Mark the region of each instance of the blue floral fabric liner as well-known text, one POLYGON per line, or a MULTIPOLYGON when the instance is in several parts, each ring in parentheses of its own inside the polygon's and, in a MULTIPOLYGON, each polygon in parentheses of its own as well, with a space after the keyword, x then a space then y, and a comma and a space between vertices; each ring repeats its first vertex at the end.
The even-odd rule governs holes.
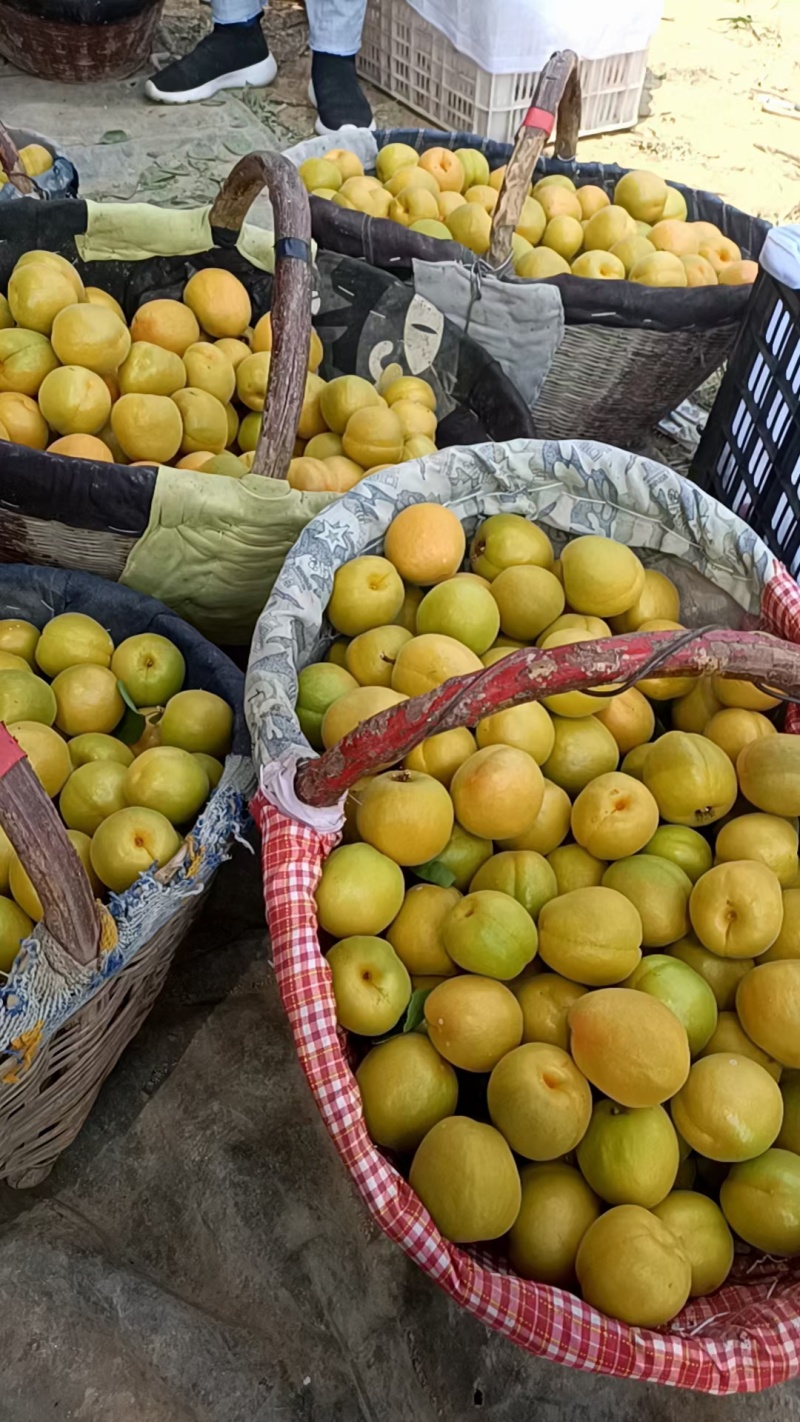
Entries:
POLYGON ((0 990, 0 1052, 4 1057, 0 1073, 14 1060, 23 1061, 30 1033, 45 1042, 111 978, 117 974, 147 942, 175 916, 186 900, 204 893, 220 865, 230 856, 231 841, 243 839, 249 820, 247 805, 253 786, 252 764, 247 757, 229 756, 222 781, 197 822, 192 837, 192 858, 168 884, 161 883, 153 872, 145 874, 124 894, 111 896, 109 908, 117 929, 117 943, 94 963, 83 967, 75 961, 41 925, 24 945, 4 986, 0 990), (200 859, 196 872, 189 872, 200 859))
MULTIPOLYGON (((73 163, 54 145, 50 139, 34 131, 13 128, 10 132, 18 151, 27 146, 37 144, 48 148, 53 154, 52 167, 34 178, 35 185, 44 199, 77 199, 79 187, 79 175, 73 163)), ((17 188, 9 181, 0 186, 0 202, 14 201, 22 196, 17 188)))
POLYGON ((612 537, 639 551, 646 563, 667 569, 681 586, 683 618, 689 626, 721 621, 733 626, 745 614, 758 615, 763 590, 776 567, 772 553, 749 527, 693 484, 659 463, 602 444, 588 442, 521 440, 449 450, 373 475, 312 520, 289 555, 255 631, 246 683, 245 708, 257 767, 313 755, 294 714, 298 669, 321 657, 335 634, 324 619, 336 569, 356 555, 381 552, 386 527, 401 509, 416 502, 435 501, 452 507, 470 537, 483 519, 498 512, 519 513, 541 524, 559 547, 568 537, 591 533, 612 537))

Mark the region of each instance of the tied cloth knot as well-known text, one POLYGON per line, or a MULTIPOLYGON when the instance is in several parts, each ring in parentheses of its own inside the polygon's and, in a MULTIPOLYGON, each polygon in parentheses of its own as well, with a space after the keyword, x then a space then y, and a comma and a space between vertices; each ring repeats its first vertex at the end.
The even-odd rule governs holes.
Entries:
POLYGON ((186 853, 187 861, 185 869, 185 877, 189 879, 196 877, 200 870, 203 860, 203 855, 202 851, 197 849, 193 837, 189 836, 186 842, 186 853))
POLYGON ((10 1054, 17 1059, 14 1063, 0 1078, 5 1085, 14 1085, 18 1083, 21 1077, 30 1067, 38 1050, 41 1041, 43 1029, 43 1021, 39 1020, 34 1027, 27 1030, 12 1040, 9 1050, 10 1054))
POLYGON ((106 955, 115 949, 118 943, 118 932, 116 923, 109 909, 101 901, 96 901, 100 926, 100 935, 98 952, 99 956, 106 955))
POLYGON ((498 278, 502 278, 509 274, 513 274, 513 249, 509 255, 499 267, 495 268, 479 257, 469 266, 470 296, 465 318, 464 330, 465 334, 469 334, 473 306, 482 299, 483 280, 485 276, 492 276, 498 278))

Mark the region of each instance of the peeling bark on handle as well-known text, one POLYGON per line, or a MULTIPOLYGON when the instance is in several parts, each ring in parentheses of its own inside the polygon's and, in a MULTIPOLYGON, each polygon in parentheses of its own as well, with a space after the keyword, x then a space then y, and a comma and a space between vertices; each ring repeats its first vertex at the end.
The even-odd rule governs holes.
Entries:
POLYGON ((427 737, 458 726, 474 726, 479 720, 502 709, 563 692, 623 682, 655 674, 649 664, 656 653, 664 654, 657 675, 718 675, 764 682, 787 695, 800 698, 800 646, 760 633, 721 630, 701 633, 687 645, 687 632, 640 633, 565 646, 545 651, 535 648, 516 651, 484 671, 452 679, 427 694, 411 699, 368 719, 318 759, 305 762, 298 770, 295 783, 299 799, 313 806, 333 806, 357 779, 374 771, 379 765, 396 762, 427 737))
POLYGON ((77 962, 83 965, 93 962, 97 956, 100 936, 99 920, 89 881, 52 802, 47 796, 27 761, 22 760, 9 768, 0 779, 0 824, 10 840, 40 899, 44 912, 44 921, 50 933, 77 962))
POLYGON ((306 191, 294 166, 279 153, 253 153, 236 164, 214 202, 210 215, 211 225, 231 231, 240 230, 250 206, 262 190, 267 187, 273 208, 275 223, 276 259, 271 311, 273 343, 268 385, 259 438, 251 473, 285 480, 293 453, 297 427, 305 392, 311 324, 312 275, 310 262, 311 218, 306 191), (305 243, 309 257, 281 255, 277 245, 287 238, 305 243))
POLYGON ((554 143, 554 156, 562 160, 570 160, 576 157, 582 113, 582 97, 578 57, 573 55, 575 61, 571 72, 566 82, 562 98, 558 108, 556 136, 554 143))
MULTIPOLYGON (((491 241, 488 262, 497 268, 506 261, 511 251, 511 239, 518 223, 525 198, 528 194, 535 165, 550 134, 544 128, 523 124, 518 133, 493 217, 491 241)), ((531 107, 557 117, 556 153, 560 157, 574 157, 580 124, 581 98, 576 55, 570 49, 553 54, 539 77, 531 107)))
POLYGON ((24 196, 39 196, 39 189, 24 170, 20 161, 19 153, 8 129, 0 121, 0 164, 11 184, 24 196))

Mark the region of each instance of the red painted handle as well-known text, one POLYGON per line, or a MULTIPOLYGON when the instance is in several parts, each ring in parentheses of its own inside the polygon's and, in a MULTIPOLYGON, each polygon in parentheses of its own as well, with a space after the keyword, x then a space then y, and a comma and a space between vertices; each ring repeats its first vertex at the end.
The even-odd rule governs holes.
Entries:
POLYGON ((321 757, 303 764, 296 775, 298 798, 313 806, 335 805, 354 782, 379 766, 396 762, 428 736, 459 726, 474 726, 479 720, 504 708, 567 691, 633 683, 653 675, 720 675, 764 683, 791 698, 800 698, 800 646, 765 634, 723 630, 641 633, 574 644, 545 651, 535 648, 517 651, 483 671, 452 679, 425 695, 412 698, 365 721, 321 757))
POLYGON ((25 754, 19 745, 9 733, 4 725, 0 724, 0 778, 4 777, 12 767, 25 758, 25 754))
POLYGON ((92 963, 97 954, 100 935, 99 919, 89 881, 55 807, 32 770, 22 749, 4 726, 0 724, 0 824, 14 848, 39 897, 48 929, 66 951, 80 964, 92 963))
POLYGON ((539 128, 548 138, 555 125, 555 115, 547 110, 539 107, 534 104, 528 110, 521 125, 525 128, 539 128))

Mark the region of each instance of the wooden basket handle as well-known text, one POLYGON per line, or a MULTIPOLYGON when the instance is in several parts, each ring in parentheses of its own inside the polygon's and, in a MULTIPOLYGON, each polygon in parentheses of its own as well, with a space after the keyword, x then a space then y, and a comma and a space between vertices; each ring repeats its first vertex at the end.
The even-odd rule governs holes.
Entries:
POLYGON ((279 153, 263 152, 249 155, 236 164, 223 185, 210 211, 211 226, 239 232, 253 200, 266 188, 272 202, 275 219, 275 273, 271 311, 273 344, 268 383, 259 436, 251 473, 285 480, 291 460, 305 391, 311 326, 312 277, 311 270, 311 218, 307 194, 295 167, 279 153))
POLYGON ((45 924, 51 934, 76 962, 86 966, 97 957, 100 938, 100 921, 89 881, 55 808, 28 763, 23 751, 4 726, 0 725, 0 823, 30 878, 43 907, 45 924))
POLYGON ((39 197, 40 193, 38 186, 34 183, 22 167, 18 149, 9 131, 0 120, 0 165, 6 174, 9 181, 21 195, 39 197))
POLYGON ((558 158, 573 158, 576 152, 581 116, 581 95, 577 55, 571 49, 553 53, 539 76, 532 103, 519 129, 494 213, 488 261, 494 267, 502 266, 511 253, 511 236, 516 228, 536 163, 548 138, 556 125, 555 153, 558 158))
POLYGON ((304 762, 297 771, 295 786, 299 799, 312 806, 334 806, 356 780, 400 759, 427 737, 456 727, 472 726, 485 717, 508 707, 573 690, 591 690, 612 684, 622 689, 650 675, 721 675, 763 683, 790 699, 800 698, 800 646, 760 633, 707 629, 699 631, 640 633, 569 645, 545 651, 534 647, 514 652, 486 670, 451 679, 432 691, 399 704, 360 724, 320 758, 304 762))

